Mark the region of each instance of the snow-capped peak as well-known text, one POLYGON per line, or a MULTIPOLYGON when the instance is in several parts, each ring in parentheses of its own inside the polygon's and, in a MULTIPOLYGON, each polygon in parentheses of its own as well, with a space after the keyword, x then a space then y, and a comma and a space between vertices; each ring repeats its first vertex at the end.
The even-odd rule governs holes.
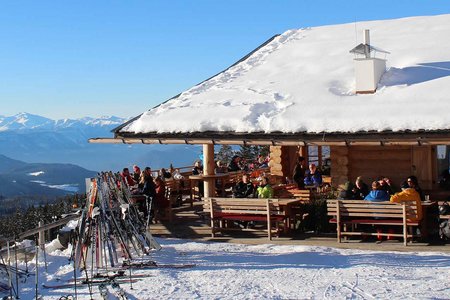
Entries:
POLYGON ((118 126, 128 119, 114 116, 104 116, 97 118, 87 117, 76 119, 63 119, 55 120, 40 116, 24 112, 11 116, 0 116, 0 132, 4 131, 45 130, 57 130, 67 128, 97 127, 109 126, 108 127, 118 126))

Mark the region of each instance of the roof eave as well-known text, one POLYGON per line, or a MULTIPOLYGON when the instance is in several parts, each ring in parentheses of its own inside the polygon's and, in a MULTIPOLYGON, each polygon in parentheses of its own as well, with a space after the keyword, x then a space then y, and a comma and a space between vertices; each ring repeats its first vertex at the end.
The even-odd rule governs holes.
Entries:
POLYGON ((262 132, 248 133, 224 132, 212 132, 170 133, 157 133, 157 132, 141 134, 132 133, 128 132, 116 133, 114 138, 104 138, 90 139, 89 142, 94 143, 120 143, 133 144, 137 143, 146 144, 231 144, 238 145, 242 144, 255 145, 289 145, 293 146, 314 145, 373 145, 403 145, 450 144, 450 130, 438 130, 428 131, 424 130, 416 131, 387 131, 379 132, 375 131, 348 133, 350 132, 312 133, 303 132, 295 133, 286 133, 278 132, 266 133, 262 132))

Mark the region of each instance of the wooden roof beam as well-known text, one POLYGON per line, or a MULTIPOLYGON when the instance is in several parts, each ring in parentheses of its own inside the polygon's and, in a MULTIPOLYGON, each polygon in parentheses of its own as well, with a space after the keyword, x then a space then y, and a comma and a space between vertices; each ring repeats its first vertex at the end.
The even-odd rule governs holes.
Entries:
POLYGON ((190 144, 194 145, 199 144, 230 145, 260 145, 283 146, 304 146, 308 145, 313 146, 378 146, 382 145, 387 146, 400 146, 423 145, 450 145, 450 138, 436 138, 438 139, 428 138, 395 139, 363 139, 327 140, 299 140, 294 138, 290 139, 238 139, 202 138, 161 138, 157 137, 153 138, 145 138, 119 137, 113 138, 92 138, 88 140, 89 143, 100 144, 190 144))

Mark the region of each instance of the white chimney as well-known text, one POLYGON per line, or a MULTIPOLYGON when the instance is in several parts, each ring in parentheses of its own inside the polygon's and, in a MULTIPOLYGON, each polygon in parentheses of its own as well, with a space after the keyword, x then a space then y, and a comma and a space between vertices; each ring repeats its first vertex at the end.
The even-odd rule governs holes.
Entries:
POLYGON ((350 53, 354 53, 356 56, 354 60, 355 64, 356 89, 356 93, 375 93, 378 83, 384 73, 386 69, 386 59, 381 59, 375 57, 375 53, 379 52, 387 54, 388 52, 374 47, 370 45, 370 32, 366 29, 364 32, 364 43, 360 44, 350 51, 350 53), (374 55, 371 56, 372 52, 374 55))

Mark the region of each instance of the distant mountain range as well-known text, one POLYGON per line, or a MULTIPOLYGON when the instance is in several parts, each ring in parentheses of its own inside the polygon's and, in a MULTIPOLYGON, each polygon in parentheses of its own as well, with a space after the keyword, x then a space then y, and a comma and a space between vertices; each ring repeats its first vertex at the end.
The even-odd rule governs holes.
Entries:
POLYGON ((33 163, 37 162, 46 163, 74 164, 89 170, 101 171, 106 170, 118 171, 125 167, 130 167, 134 164, 144 167, 149 166, 154 169, 168 166, 171 162, 175 166, 181 166, 192 165, 193 161, 198 158, 201 150, 199 146, 179 145, 161 145, 89 144, 87 139, 95 137, 113 137, 111 130, 128 120, 120 117, 111 117, 70 119, 54 120, 40 116, 27 113, 22 113, 12 116, 0 116, 0 153, 8 157, 22 162, 33 163))
POLYGON ((9 198, 17 196, 44 196, 50 199, 58 196, 62 196, 71 193, 85 193, 85 178, 89 178, 95 176, 96 172, 90 171, 72 164, 28 163, 21 161, 12 159, 0 154, 0 196, 3 198, 9 198))
POLYGON ((88 117, 77 119, 68 119, 54 120, 40 116, 27 113, 20 113, 16 115, 7 117, 0 116, 0 132, 9 131, 57 131, 69 129, 78 129, 85 128, 83 129, 96 128, 110 128, 121 124, 126 121, 126 119, 113 116, 110 117, 106 116, 98 118, 92 118, 88 117))

